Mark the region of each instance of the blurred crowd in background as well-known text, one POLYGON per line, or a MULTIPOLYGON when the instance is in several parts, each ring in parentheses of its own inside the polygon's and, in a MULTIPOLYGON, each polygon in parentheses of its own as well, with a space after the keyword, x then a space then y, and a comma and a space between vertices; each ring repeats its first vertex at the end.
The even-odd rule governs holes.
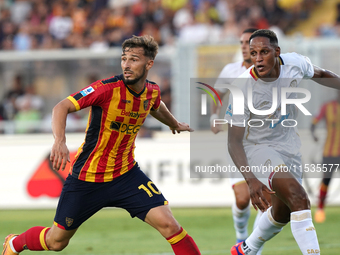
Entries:
MULTIPOLYGON (((0 0, 0 47, 2 51, 14 50, 18 51, 85 48, 100 52, 107 50, 111 47, 121 46, 122 42, 133 35, 151 34, 158 42, 160 46, 176 45, 178 43, 225 43, 238 41, 241 32, 245 29, 251 27, 262 29, 272 29, 281 35, 285 34, 296 25, 298 21, 308 19, 310 13, 321 0, 52 0, 0 0)), ((34 84, 25 84, 21 74, 17 74, 13 79, 12 86, 4 95, 0 102, 0 120, 38 120, 43 119, 44 99, 35 93, 34 84)), ((331 27, 316 29, 316 35, 337 36, 339 31, 335 28, 340 21, 340 15, 331 27)), ((162 89, 163 100, 167 102, 169 108, 171 108, 171 84, 168 76, 162 89)), ((36 132, 27 128, 16 132, 36 132)))
POLYGON ((210 42, 225 42, 237 38, 242 30, 248 27, 267 28, 275 26, 284 33, 293 27, 296 21, 307 18, 311 9, 317 4, 319 0, 298 0, 294 1, 288 0, 52 0, 2 0, 0 18, 0 45, 2 50, 54 49, 59 48, 88 48, 96 50, 103 50, 116 46, 120 46, 123 41, 133 35, 139 35, 150 34, 157 40, 160 45, 170 45, 176 42, 193 42, 197 43, 210 42))

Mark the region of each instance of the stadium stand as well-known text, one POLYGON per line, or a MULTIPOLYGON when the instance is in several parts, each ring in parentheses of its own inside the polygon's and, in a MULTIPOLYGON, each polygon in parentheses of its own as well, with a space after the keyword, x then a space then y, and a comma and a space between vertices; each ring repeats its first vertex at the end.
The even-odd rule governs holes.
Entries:
POLYGON ((278 1, 274 0, 259 1, 233 0, 178 0, 174 1, 164 0, 60 0, 51 1, 45 0, 9 0, 1 2, 0 23, 0 45, 2 50, 21 50, 67 48, 89 48, 102 50, 119 45, 127 38, 133 35, 151 34, 161 45, 173 44, 177 39, 186 41, 194 31, 201 36, 193 38, 201 42, 207 42, 211 41, 208 31, 213 30, 214 34, 213 42, 223 42, 231 36, 239 37, 238 31, 242 31, 244 27, 268 28, 272 26, 280 27, 285 32, 292 28, 298 20, 305 19, 316 2, 315 0, 294 1, 282 0, 278 1))
MULTIPOLYGON (((82 49, 98 53, 102 53, 120 46, 125 39, 135 35, 151 34, 163 48, 169 48, 177 44, 195 43, 208 44, 221 44, 238 42, 239 32, 249 27, 264 28, 271 28, 279 34, 285 34, 295 26, 298 21, 305 20, 318 2, 317 0, 290 1, 286 0, 156 0, 58 0, 51 1, 44 0, 8 0, 0 2, 0 51, 5 52, 22 52, 82 49)), ((80 60, 70 60, 69 64, 54 63, 48 61, 31 63, 27 65, 17 62, 10 65, 3 63, 1 76, 5 87, 0 94, 0 120, 8 120, 25 119, 21 108, 17 106, 15 101, 17 94, 8 94, 15 82, 16 76, 20 74, 20 86, 24 95, 27 87, 33 87, 37 95, 41 97, 45 105, 38 110, 39 114, 34 114, 34 119, 44 119, 49 128, 49 116, 51 109, 57 98, 64 97, 73 85, 73 90, 88 86, 86 75, 93 73, 101 78, 121 71, 116 59, 109 64, 103 61, 94 60, 88 64, 80 60), (72 76, 67 74, 67 70, 73 70, 72 76), (47 90, 46 83, 50 86, 47 90)), ((170 109, 172 91, 171 80, 170 62, 163 61, 164 65, 159 65, 161 69, 149 75, 149 79, 155 81, 161 86, 162 96, 170 109)), ((0 122, 0 132, 12 133, 12 127, 7 128, 0 122)), ((75 116, 75 119, 86 118, 83 116, 75 116)), ((32 121, 34 125, 42 126, 37 122, 32 121)))

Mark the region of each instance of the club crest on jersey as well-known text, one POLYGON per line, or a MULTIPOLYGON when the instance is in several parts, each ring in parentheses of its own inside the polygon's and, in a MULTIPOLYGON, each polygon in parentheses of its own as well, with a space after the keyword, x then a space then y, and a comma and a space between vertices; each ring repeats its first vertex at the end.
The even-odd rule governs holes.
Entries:
POLYGON ((144 110, 146 111, 148 109, 149 101, 150 100, 145 100, 143 104, 144 110))
POLYGON ((66 217, 65 222, 66 220, 66 225, 69 227, 72 225, 74 220, 72 218, 66 217))
POLYGON ((87 95, 88 95, 96 90, 92 89, 94 88, 90 86, 89 87, 85 89, 80 92, 84 97, 87 95))

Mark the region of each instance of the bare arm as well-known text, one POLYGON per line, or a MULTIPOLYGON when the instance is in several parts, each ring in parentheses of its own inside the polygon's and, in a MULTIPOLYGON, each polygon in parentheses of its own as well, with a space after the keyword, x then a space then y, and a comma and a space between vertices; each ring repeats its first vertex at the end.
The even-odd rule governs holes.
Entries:
POLYGON ((166 125, 171 129, 173 134, 177 133, 180 133, 180 131, 187 131, 191 132, 193 131, 189 126, 188 124, 179 122, 177 120, 171 113, 166 106, 163 101, 161 101, 160 106, 157 110, 152 110, 151 109, 150 114, 159 121, 166 125))
POLYGON ((313 122, 310 127, 310 130, 313 138, 315 142, 318 142, 318 138, 315 134, 315 130, 316 126, 313 122))
MULTIPOLYGON (((210 125, 212 132, 215 134, 220 133, 218 132, 222 131, 222 130, 220 125, 214 127, 213 124, 213 119, 217 119, 219 118, 219 114, 221 110, 221 106, 218 102, 216 106, 212 101, 211 106, 211 110, 210 125)), ((219 95, 221 99, 222 99, 225 94, 217 90, 217 92, 219 95)), ((214 97, 216 101, 218 101, 217 97, 214 93, 214 97)))
POLYGON ((67 114, 76 111, 74 104, 68 99, 65 99, 60 102, 53 108, 52 117, 52 129, 53 135, 55 140, 51 150, 50 159, 52 163, 53 169, 57 171, 61 168, 63 170, 65 169, 67 161, 70 161, 69 155, 69 151, 66 145, 66 138, 65 133, 67 114))
POLYGON ((314 65, 314 75, 312 78, 312 80, 322 85, 333 88, 338 89, 340 89, 340 76, 328 70, 324 69, 321 68, 314 65))
POLYGON ((266 210, 270 205, 263 193, 264 191, 270 194, 274 194, 276 192, 271 191, 263 184, 259 181, 251 171, 243 171, 249 166, 243 145, 243 138, 245 130, 245 127, 230 126, 229 124, 228 131, 228 149, 232 159, 236 166, 240 171, 245 179, 248 185, 250 191, 250 195, 253 207, 256 209, 258 208, 262 211, 266 210))

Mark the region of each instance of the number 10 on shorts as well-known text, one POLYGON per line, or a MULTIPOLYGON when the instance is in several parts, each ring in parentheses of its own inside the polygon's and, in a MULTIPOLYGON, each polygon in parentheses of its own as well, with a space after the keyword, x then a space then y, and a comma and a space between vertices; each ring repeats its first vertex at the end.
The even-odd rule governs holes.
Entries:
POLYGON ((156 194, 158 195, 162 193, 154 188, 156 187, 153 187, 154 183, 151 181, 150 180, 147 184, 148 188, 143 184, 141 184, 138 188, 138 189, 142 189, 150 196, 148 197, 152 197, 153 196, 152 191, 155 195, 156 194))

